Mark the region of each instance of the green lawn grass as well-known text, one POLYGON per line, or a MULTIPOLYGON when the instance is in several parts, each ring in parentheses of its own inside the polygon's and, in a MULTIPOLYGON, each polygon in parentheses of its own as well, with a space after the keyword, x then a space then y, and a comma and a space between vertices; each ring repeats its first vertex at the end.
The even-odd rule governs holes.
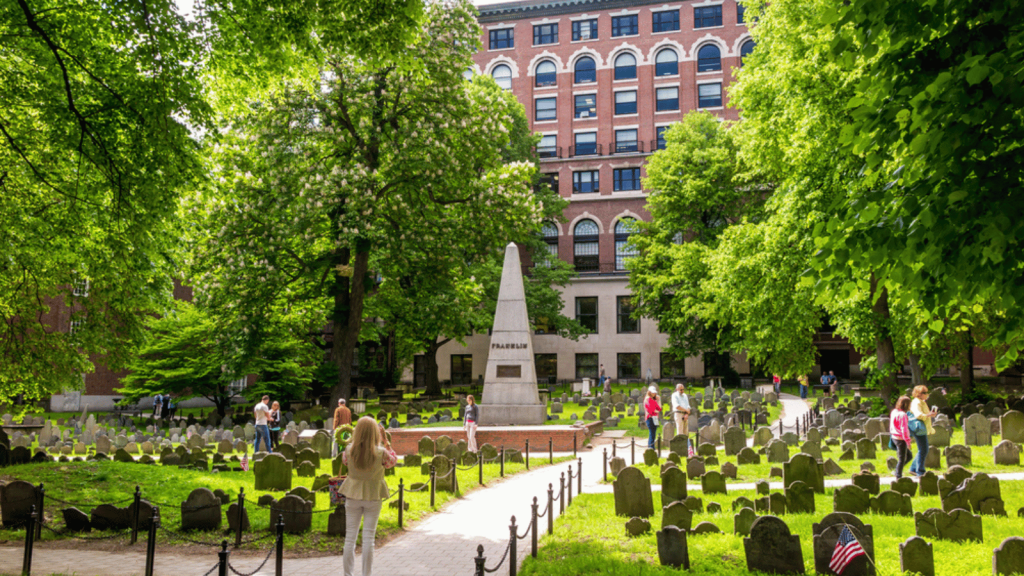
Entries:
MULTIPOLYGON (((615 516, 613 494, 585 494, 574 499, 564 516, 557 519, 554 534, 550 537, 543 531, 536 560, 527 556, 519 573, 524 576, 566 576, 607 574, 622 575, 677 575, 679 570, 659 565, 655 531, 661 528, 660 511, 651 518, 652 533, 633 538, 626 535, 624 527, 627 518, 615 516)), ((983 543, 956 543, 940 540, 933 541, 936 576, 957 576, 991 573, 993 549, 1007 537, 1024 534, 1024 518, 1015 517, 1015 511, 1024 504, 1024 482, 1001 482, 1002 496, 1011 515, 1007 518, 983 516, 983 543)), ((733 534, 732 501, 741 496, 753 499, 757 496, 751 491, 739 491, 724 495, 705 496, 691 490, 691 495, 702 497, 705 508, 711 500, 722 505, 722 513, 693 515, 693 527, 703 521, 712 522, 725 533, 687 537, 691 569, 689 573, 695 576, 721 576, 753 573, 747 570, 742 537, 733 534)), ((873 528, 878 576, 895 576, 900 574, 898 545, 915 534, 913 518, 864 514, 859 517, 873 528)), ((816 514, 790 514, 781 516, 793 533, 799 535, 806 572, 813 575, 812 526, 832 510, 831 488, 824 494, 815 496, 816 514)), ((938 496, 915 496, 913 502, 915 512, 941 506, 938 496)), ((654 510, 661 510, 660 493, 654 492, 654 510)), ((491 556, 488 565, 493 564, 497 558, 491 556)))
MULTIPOLYGON (((262 494, 271 494, 279 500, 285 493, 255 491, 253 472, 229 472, 213 473, 169 467, 100 461, 96 462, 45 463, 14 466, 3 469, 2 480, 9 481, 17 479, 44 485, 48 495, 68 502, 92 504, 117 502, 132 497, 136 485, 141 486, 143 498, 161 504, 160 511, 163 527, 173 530, 180 529, 180 505, 195 488, 223 489, 236 501, 239 489, 244 489, 247 501, 256 502, 262 494)), ((343 550, 343 539, 326 535, 329 512, 313 514, 312 531, 299 535, 286 535, 285 544, 290 553, 323 553, 340 554, 343 550)), ((405 526, 433 512, 430 506, 429 488, 417 493, 405 492, 409 509, 404 516, 405 526)), ((417 482, 429 482, 428 477, 420 473, 420 468, 398 466, 395 475, 386 477, 389 486, 394 493, 401 478, 407 488, 417 482)), ((380 516, 377 537, 383 539, 399 531, 396 508, 385 506, 380 516)), ((270 511, 247 502, 246 506, 253 531, 263 533, 270 528, 270 511)), ((46 523, 59 531, 64 524, 60 510, 65 507, 48 497, 45 509, 46 523)), ((467 493, 480 488, 476 467, 457 472, 461 493, 467 493)), ((224 537, 233 542, 225 517, 220 532, 190 534, 191 538, 217 543, 224 537)), ((24 530, 0 529, 0 543, 16 544, 24 541, 24 530)), ((492 484, 500 477, 499 463, 484 464, 484 485, 492 484)), ((327 491, 319 492, 313 511, 331 509, 327 491)), ((449 493, 436 492, 435 509, 439 508, 456 496, 449 493)), ((505 463, 505 476, 525 471, 525 464, 505 463)), ((158 531, 158 543, 162 545, 181 544, 164 533, 158 531)), ((292 485, 311 488, 313 479, 294 477, 292 485)), ((242 549, 266 550, 267 540, 249 545, 243 545, 242 549)), ((531 468, 547 465, 548 460, 535 455, 531 460, 531 468)), ((317 474, 331 474, 330 460, 324 459, 317 474)), ((43 530, 43 541, 59 539, 54 533, 43 530)), ((81 506, 81 510, 88 514, 93 506, 81 506)), ((572 457, 555 458, 555 463, 564 462, 572 457)))

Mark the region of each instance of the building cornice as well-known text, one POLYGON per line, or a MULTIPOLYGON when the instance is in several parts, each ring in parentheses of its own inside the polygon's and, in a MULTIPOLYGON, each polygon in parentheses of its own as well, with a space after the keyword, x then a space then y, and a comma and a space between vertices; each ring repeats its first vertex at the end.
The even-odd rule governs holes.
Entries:
POLYGON ((505 20, 513 20, 580 13, 587 11, 601 11, 646 6, 660 7, 666 4, 666 0, 553 0, 545 2, 537 2, 533 0, 515 1, 478 7, 479 15, 477 20, 481 23, 490 23, 505 20))

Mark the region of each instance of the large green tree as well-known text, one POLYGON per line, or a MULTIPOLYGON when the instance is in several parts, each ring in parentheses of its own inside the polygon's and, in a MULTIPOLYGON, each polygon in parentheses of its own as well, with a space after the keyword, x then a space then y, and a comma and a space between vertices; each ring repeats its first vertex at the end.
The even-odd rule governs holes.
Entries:
POLYGON ((189 208, 203 215, 206 225, 194 239, 198 254, 193 267, 197 292, 216 314, 235 319, 240 333, 258 335, 278 306, 288 306, 332 327, 331 360, 340 371, 332 397, 349 396, 354 351, 367 320, 366 296, 376 290, 381 270, 410 248, 427 252, 438 262, 455 269, 468 246, 489 245, 537 222, 542 211, 529 186, 535 167, 525 162, 504 163, 502 155, 518 109, 478 83, 464 82, 462 76, 478 46, 479 30, 470 4, 429 5, 417 42, 394 59, 416 59, 416 67, 364 60, 322 45, 325 55, 314 76, 280 86, 249 103, 250 111, 236 116, 217 136, 219 143, 212 160, 217 186, 196 196, 189 208))
POLYGON ((144 314, 161 311, 170 297, 172 263, 176 250, 176 198, 199 176, 198 147, 189 129, 202 130, 210 120, 197 65, 203 58, 197 25, 178 14, 172 1, 11 0, 0 3, 0 322, 0 403, 22 393, 29 400, 81 386, 82 374, 92 369, 88 354, 102 354, 113 367, 121 366, 142 329, 144 314), (60 330, 69 310, 74 331, 60 330))

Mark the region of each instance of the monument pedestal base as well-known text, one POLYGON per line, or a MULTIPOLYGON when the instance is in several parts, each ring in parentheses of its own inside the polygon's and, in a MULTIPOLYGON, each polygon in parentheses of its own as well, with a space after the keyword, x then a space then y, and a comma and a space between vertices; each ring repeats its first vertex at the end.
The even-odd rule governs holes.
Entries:
POLYGON ((541 425, 547 421, 546 405, 542 404, 535 405, 509 404, 480 404, 480 420, 478 424, 482 426, 525 425, 541 425))

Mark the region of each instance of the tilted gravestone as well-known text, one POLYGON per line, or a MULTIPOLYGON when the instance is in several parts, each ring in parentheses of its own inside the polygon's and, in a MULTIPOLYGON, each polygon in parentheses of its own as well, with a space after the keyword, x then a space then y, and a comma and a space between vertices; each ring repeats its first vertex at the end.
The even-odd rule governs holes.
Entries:
POLYGON ((335 509, 328 517, 328 535, 335 536, 345 537, 347 528, 346 515, 345 507, 342 505, 338 505, 335 509))
POLYGON ((437 455, 430 461, 434 465, 435 473, 435 490, 453 493, 455 489, 455 467, 453 461, 444 455, 437 455))
POLYGON ((914 572, 924 576, 935 576, 933 549, 931 543, 918 536, 912 536, 899 545, 900 559, 900 569, 902 573, 910 572, 914 572))
MULTIPOLYGON (((948 467, 958 466, 969 467, 972 463, 972 453, 971 448, 963 445, 954 445, 946 448, 944 452, 947 462, 948 467)), ((929 456, 931 455, 932 451, 929 451, 929 456)), ((938 449, 933 452, 938 452, 938 449)))
POLYGON ((764 446, 773 439, 773 434, 771 429, 767 427, 760 427, 754 432, 753 439, 753 444, 756 446, 764 446))
POLYGON ((678 435, 673 437, 669 443, 669 447, 671 452, 684 458, 688 456, 688 436, 684 435, 678 435))
POLYGON ((690 566, 688 554, 687 537, 687 531, 669 525, 656 533, 659 561, 662 566, 671 566, 675 568, 688 570, 690 566))
POLYGON ((993 576, 1007 575, 1024 573, 1024 538, 1017 536, 1013 536, 1005 539, 993 552, 993 576))
POLYGON ((309 530, 311 526, 313 504, 298 496, 289 494, 271 505, 271 518, 283 517, 285 532, 293 534, 305 532, 309 530))
POLYGON ((853 514, 861 514, 870 510, 870 501, 871 497, 868 491, 860 487, 852 484, 835 489, 833 493, 833 506, 834 512, 843 512, 853 514))
POLYGON ((271 453, 253 464, 256 490, 273 491, 286 491, 292 489, 292 466, 282 455, 271 453))
POLYGON ((662 523, 662 528, 669 526, 674 526, 684 530, 690 530, 692 523, 693 511, 688 508, 683 502, 674 502, 664 507, 663 506, 662 523))
POLYGON ((193 490, 181 505, 181 530, 214 530, 219 528, 221 524, 221 510, 222 502, 213 492, 206 488, 198 488, 193 490))
POLYGON ((871 498, 870 503, 872 512, 876 514, 908 516, 913 516, 913 510, 911 496, 891 490, 886 490, 877 496, 871 498))
POLYGON ((650 480, 638 469, 633 467, 628 467, 621 472, 613 483, 613 487, 616 515, 620 516, 649 518, 654 514, 650 480))
POLYGON ((743 447, 737 455, 737 464, 741 465, 748 464, 760 464, 761 460, 760 455, 750 447, 743 447))
POLYGON ((978 514, 1006 516, 1005 507, 1001 494, 999 479, 984 473, 976 473, 948 492, 941 498, 943 510, 948 512, 960 508, 973 511, 978 514))
POLYGON ((659 461, 658 454, 656 450, 649 448, 644 451, 643 455, 644 465, 650 466, 657 465, 659 461))
POLYGON ((782 440, 774 439, 765 444, 765 451, 768 463, 783 463, 789 460, 789 452, 788 447, 782 440))
POLYGON ((743 539, 748 572, 759 571, 780 574, 805 574, 803 558, 798 535, 792 535, 786 523, 777 517, 768 515, 757 518, 751 526, 750 536, 743 539))
POLYGON ((815 492, 824 493, 824 480, 823 465, 818 463, 812 456, 805 454, 798 454, 793 456, 790 460, 783 465, 783 485, 788 486, 793 482, 798 481, 802 481, 809 485, 815 492))
POLYGON ((123 530, 130 527, 130 522, 127 508, 121 508, 108 504, 102 504, 91 510, 90 515, 90 523, 91 527, 97 530, 123 530))
POLYGON ((859 543, 866 555, 858 556, 849 562, 843 572, 843 576, 872 576, 876 573, 874 566, 875 557, 873 541, 873 528, 869 525, 865 525, 856 515, 840 512, 835 512, 824 517, 821 522, 812 524, 813 544, 815 569, 818 574, 832 575, 837 574, 829 566, 837 542, 844 528, 848 528, 859 543))
POLYGON ((667 506, 674 502, 681 501, 687 497, 687 477, 683 471, 678 468, 670 468, 661 475, 661 491, 662 505, 667 506))
POLYGON ((706 471, 705 463, 703 459, 699 457, 695 457, 687 459, 686 471, 688 478, 696 478, 702 476, 706 471))
POLYGON ((742 429, 733 425, 727 429, 722 435, 726 456, 732 456, 737 454, 744 448, 746 448, 746 435, 742 429))
POLYGON ((947 513, 939 508, 932 508, 923 512, 919 512, 914 515, 916 535, 924 538, 950 540, 956 542, 963 542, 969 540, 983 541, 982 521, 980 515, 976 515, 965 509, 957 509, 947 513))
POLYGON ((613 477, 617 477, 621 471, 626 468, 626 462, 624 458, 620 457, 614 457, 609 460, 609 468, 611 473, 613 477))

